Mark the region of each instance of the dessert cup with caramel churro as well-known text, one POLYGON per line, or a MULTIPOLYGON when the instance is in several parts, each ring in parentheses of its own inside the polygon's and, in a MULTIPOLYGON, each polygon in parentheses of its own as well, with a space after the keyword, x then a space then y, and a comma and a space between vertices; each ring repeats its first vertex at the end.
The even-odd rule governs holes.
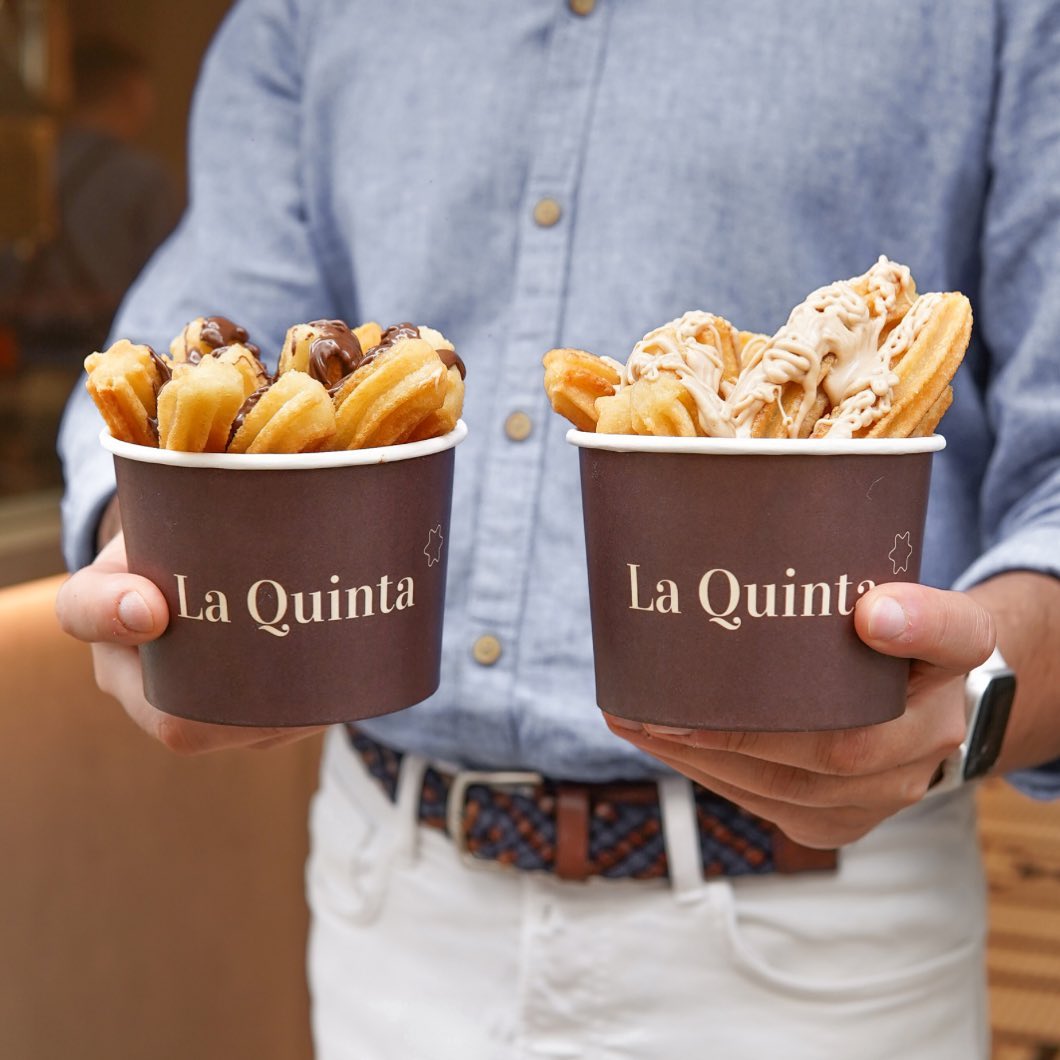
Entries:
POLYGON ((598 704, 620 718, 676 727, 752 731, 835 730, 890 721, 904 711, 909 662, 873 652, 857 638, 852 615, 858 599, 877 583, 915 580, 919 574, 932 456, 946 444, 934 431, 953 396, 950 383, 968 342, 972 314, 963 294, 918 294, 908 269, 882 258, 866 274, 813 291, 773 337, 744 332, 711 313, 691 312, 645 335, 624 364, 577 350, 555 349, 545 356, 545 385, 555 409, 576 425, 567 438, 579 449, 598 704))

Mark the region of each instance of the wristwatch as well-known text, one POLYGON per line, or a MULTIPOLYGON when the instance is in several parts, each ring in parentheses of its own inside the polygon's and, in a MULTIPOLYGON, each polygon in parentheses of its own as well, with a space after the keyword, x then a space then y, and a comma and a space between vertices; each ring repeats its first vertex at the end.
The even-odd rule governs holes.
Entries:
POLYGON ((1016 689, 1016 677, 996 647, 990 657, 967 674, 965 690, 966 716, 966 738, 959 748, 941 764, 938 776, 928 791, 929 796, 952 790, 968 782, 986 775, 998 759, 1016 689))

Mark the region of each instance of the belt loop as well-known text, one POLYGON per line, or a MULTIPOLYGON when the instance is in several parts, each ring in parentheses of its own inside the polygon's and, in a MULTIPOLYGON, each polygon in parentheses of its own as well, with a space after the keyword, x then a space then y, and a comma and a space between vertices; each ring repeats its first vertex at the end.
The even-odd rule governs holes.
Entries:
POLYGON ((391 852, 393 859, 407 865, 413 862, 417 849, 419 833, 419 806, 427 763, 426 759, 420 756, 406 753, 402 758, 399 770, 395 799, 397 822, 391 852))
POLYGON ((704 886, 702 863, 692 783, 682 776, 669 776, 658 779, 660 809, 671 884, 678 901, 692 901, 700 895, 704 886))
POLYGON ((590 820, 589 788, 585 785, 559 782, 556 789, 556 816, 555 873, 562 880, 584 882, 590 875, 589 842, 590 820))
POLYGON ((395 864, 410 864, 414 858, 418 836, 418 804, 426 762, 418 756, 404 755, 398 771, 395 803, 378 827, 378 844, 370 840, 367 849, 360 849, 355 852, 350 868, 350 887, 343 894, 343 914, 352 921, 361 924, 371 923, 378 917, 389 882, 391 871, 395 864))

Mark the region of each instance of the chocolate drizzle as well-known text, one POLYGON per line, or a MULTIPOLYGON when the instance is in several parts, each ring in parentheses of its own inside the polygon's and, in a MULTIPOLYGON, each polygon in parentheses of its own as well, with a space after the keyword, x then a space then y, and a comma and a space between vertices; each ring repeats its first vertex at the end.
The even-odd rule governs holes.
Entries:
POLYGON ((462 379, 466 379, 466 369, 462 360, 453 348, 439 348, 436 351, 446 368, 456 367, 462 379))
MULTIPOLYGON (((160 391, 172 379, 172 370, 170 364, 166 361, 152 348, 148 346, 149 355, 158 372, 159 382, 155 391, 157 408, 157 396, 160 391)), ((159 442, 158 421, 157 416, 148 417, 148 425, 157 443, 159 442)))
MULTIPOLYGON (((402 340, 422 337, 419 328, 415 325, 408 322, 404 322, 389 327, 383 332, 379 343, 365 352, 358 366, 366 364, 402 340)), ((447 369, 455 366, 458 370, 462 379, 466 378, 466 369, 462 360, 453 349, 444 347, 435 350, 447 369)))
POLYGON ((419 338, 420 334, 418 327, 410 323, 406 322, 389 327, 383 332, 379 343, 365 352, 361 361, 361 365, 368 363, 387 350, 391 348, 399 341, 404 339, 419 338))
POLYGON ((273 383, 270 381, 247 396, 233 419, 225 449, 229 447, 238 431, 243 425, 247 416, 264 396, 273 383))
POLYGON ((380 345, 392 346, 402 339, 421 338, 419 327, 409 322, 403 322, 390 327, 383 332, 380 345))
MULTIPOLYGON (((271 378, 264 364, 261 360, 258 348, 250 344, 237 344, 236 349, 247 351, 251 356, 261 377, 267 380, 271 378)), ((224 357, 228 350, 233 347, 223 346, 214 349, 210 355, 217 359, 224 357)))
POLYGON ((245 328, 222 316, 203 317, 197 342, 193 345, 189 343, 189 332, 190 324, 184 329, 183 340, 186 362, 192 364, 198 364, 204 355, 217 353, 231 345, 239 344, 250 350, 255 356, 260 358, 260 349, 248 341, 248 333, 245 328))
POLYGON ((309 346, 308 372, 326 387, 333 387, 354 370, 363 362, 364 355, 357 337, 342 320, 318 320, 310 324, 318 333, 309 346))
POLYGON ((148 346, 150 357, 158 372, 160 380, 158 389, 171 379, 172 375, 172 371, 170 365, 158 355, 154 349, 148 346))
POLYGON ((248 337, 248 333, 244 328, 224 316, 213 316, 204 318, 200 333, 200 341, 214 350, 237 343, 246 345, 248 337))

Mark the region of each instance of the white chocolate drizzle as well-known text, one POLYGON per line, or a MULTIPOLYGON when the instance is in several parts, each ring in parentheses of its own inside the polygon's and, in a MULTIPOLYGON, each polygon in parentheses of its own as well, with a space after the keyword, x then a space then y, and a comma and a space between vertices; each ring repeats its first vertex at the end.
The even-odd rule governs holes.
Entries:
POLYGON ((859 375, 856 370, 861 366, 856 362, 850 365, 846 376, 837 378, 834 372, 824 383, 833 409, 821 425, 826 426, 824 436, 831 438, 850 438, 888 413, 891 408, 894 387, 899 380, 892 367, 909 349, 942 299, 940 293, 929 293, 919 297, 879 346, 878 358, 868 375, 859 375))
POLYGON ((879 339, 885 326, 911 302, 915 288, 908 268, 882 257, 865 275, 822 287, 793 309, 786 324, 770 340, 755 363, 742 374, 729 403, 738 436, 750 436, 755 418, 766 404, 780 401, 784 385, 797 382, 804 390, 795 414, 783 417, 788 435, 796 438, 822 386, 833 407, 852 391, 869 386, 877 396, 893 385, 888 361, 883 362, 879 339))
POLYGON ((735 384, 726 375, 720 326, 731 326, 708 312, 690 312, 648 333, 634 348, 625 366, 605 358, 620 374, 619 389, 668 371, 678 378, 695 400, 700 427, 708 437, 751 436, 756 417, 768 405, 777 403, 787 435, 797 437, 822 391, 832 412, 819 423, 829 437, 851 437, 889 412, 897 379, 893 366, 916 340, 942 299, 941 293, 918 297, 909 269, 882 256, 864 275, 819 288, 793 309, 785 325, 773 337, 751 336, 739 354, 741 369, 735 384), (802 391, 795 409, 786 412, 782 399, 787 385, 796 384, 802 391))
POLYGON ((619 391, 641 379, 654 380, 664 371, 674 374, 690 393, 696 404, 700 426, 709 437, 732 437, 735 432, 723 395, 725 363, 721 349, 723 344, 718 328, 719 319, 712 314, 700 311, 692 311, 648 333, 634 348, 626 364, 622 365, 609 361, 620 373, 619 391))

